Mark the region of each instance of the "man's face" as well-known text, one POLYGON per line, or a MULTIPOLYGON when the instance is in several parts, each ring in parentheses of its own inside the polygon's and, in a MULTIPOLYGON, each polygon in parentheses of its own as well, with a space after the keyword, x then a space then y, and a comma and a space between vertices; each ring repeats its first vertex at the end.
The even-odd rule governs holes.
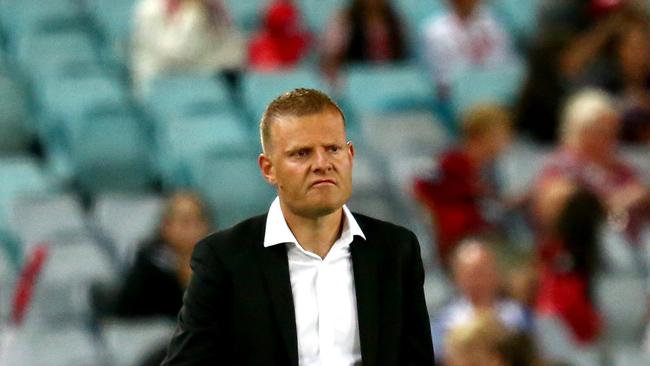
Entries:
POLYGON ((341 115, 335 109, 326 109, 322 112, 298 117, 294 116, 282 117, 271 123, 270 138, 267 151, 259 157, 259 165, 266 180, 276 187, 283 207, 293 214, 304 217, 315 218, 329 214, 339 209, 350 198, 352 187, 352 167, 354 152, 352 144, 346 141, 344 125, 341 115))

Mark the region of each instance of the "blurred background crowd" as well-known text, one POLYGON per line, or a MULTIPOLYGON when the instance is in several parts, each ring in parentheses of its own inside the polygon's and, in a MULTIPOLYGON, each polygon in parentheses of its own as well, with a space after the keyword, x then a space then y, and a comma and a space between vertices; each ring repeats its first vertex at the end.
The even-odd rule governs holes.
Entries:
POLYGON ((350 209, 404 225, 415 232, 420 241, 426 273, 425 289, 437 361, 442 365, 551 365, 638 366, 650 363, 650 2, 631 0, 0 0, 0 365, 157 365, 164 352, 191 271, 188 258, 197 239, 267 209, 275 193, 262 179, 255 162, 260 149, 257 123, 267 103, 280 93, 298 87, 318 88, 330 93, 345 110, 349 137, 357 147, 350 209))

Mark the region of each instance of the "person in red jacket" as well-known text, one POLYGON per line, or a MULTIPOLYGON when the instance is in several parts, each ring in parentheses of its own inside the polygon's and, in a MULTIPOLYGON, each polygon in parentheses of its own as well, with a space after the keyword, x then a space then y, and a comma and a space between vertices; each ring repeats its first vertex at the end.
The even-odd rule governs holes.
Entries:
POLYGON ((598 241, 599 228, 605 216, 605 209, 596 194, 568 180, 560 178, 546 184, 535 200, 535 214, 537 221, 537 233, 539 264, 539 284, 536 305, 536 313, 556 316, 567 326, 577 344, 589 344, 595 342, 602 331, 602 319, 593 300, 593 280, 599 264, 598 241))
POLYGON ((415 197, 430 211, 437 236, 437 250, 442 263, 446 266, 451 252, 457 243, 463 238, 480 233, 488 228, 488 224, 481 211, 480 205, 482 200, 495 194, 495 190, 483 173, 490 168, 495 159, 509 143, 510 131, 510 114, 500 106, 489 104, 472 107, 462 119, 462 137, 460 145, 452 148, 441 155, 438 161, 438 171, 434 179, 422 178, 416 179, 414 186, 415 197))
POLYGON ((276 0, 269 5, 264 16, 263 27, 258 33, 254 35, 249 45, 248 58, 249 68, 260 71, 271 71, 294 67, 302 61, 309 51, 312 39, 311 35, 303 26, 299 10, 292 0, 276 0))

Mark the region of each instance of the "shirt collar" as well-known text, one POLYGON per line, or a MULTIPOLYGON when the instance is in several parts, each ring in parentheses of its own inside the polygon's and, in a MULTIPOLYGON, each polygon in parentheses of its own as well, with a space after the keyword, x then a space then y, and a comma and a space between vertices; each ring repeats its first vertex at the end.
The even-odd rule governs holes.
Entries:
MULTIPOLYGON (((287 224, 281 209, 279 197, 276 197, 269 209, 266 222, 264 241, 264 247, 268 247, 279 244, 290 243, 299 244, 297 240, 291 231, 287 224)), ((366 237, 352 214, 345 204, 343 205, 344 221, 343 227, 340 238, 348 242, 352 242, 354 236, 359 236, 366 240, 366 237)))

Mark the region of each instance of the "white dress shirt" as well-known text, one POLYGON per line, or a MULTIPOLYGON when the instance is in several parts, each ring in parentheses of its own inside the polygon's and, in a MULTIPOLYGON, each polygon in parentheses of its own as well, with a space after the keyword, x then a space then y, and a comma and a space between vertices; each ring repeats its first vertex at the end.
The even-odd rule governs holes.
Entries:
POLYGON ((485 7, 478 7, 469 18, 463 21, 451 10, 447 13, 435 16, 424 25, 424 46, 427 62, 435 80, 438 85, 448 86, 456 73, 470 67, 480 67, 489 68, 513 61, 514 55, 510 39, 502 26, 485 7))
POLYGON ((350 366, 361 365, 361 355, 355 290, 350 245, 355 235, 361 236, 365 241, 365 236, 347 207, 343 205, 344 223, 340 237, 336 240, 324 259, 314 253, 304 250, 289 228, 283 215, 279 200, 276 197, 269 210, 265 230, 264 247, 282 244, 287 246, 288 261, 295 313, 299 362, 299 366, 350 366))

